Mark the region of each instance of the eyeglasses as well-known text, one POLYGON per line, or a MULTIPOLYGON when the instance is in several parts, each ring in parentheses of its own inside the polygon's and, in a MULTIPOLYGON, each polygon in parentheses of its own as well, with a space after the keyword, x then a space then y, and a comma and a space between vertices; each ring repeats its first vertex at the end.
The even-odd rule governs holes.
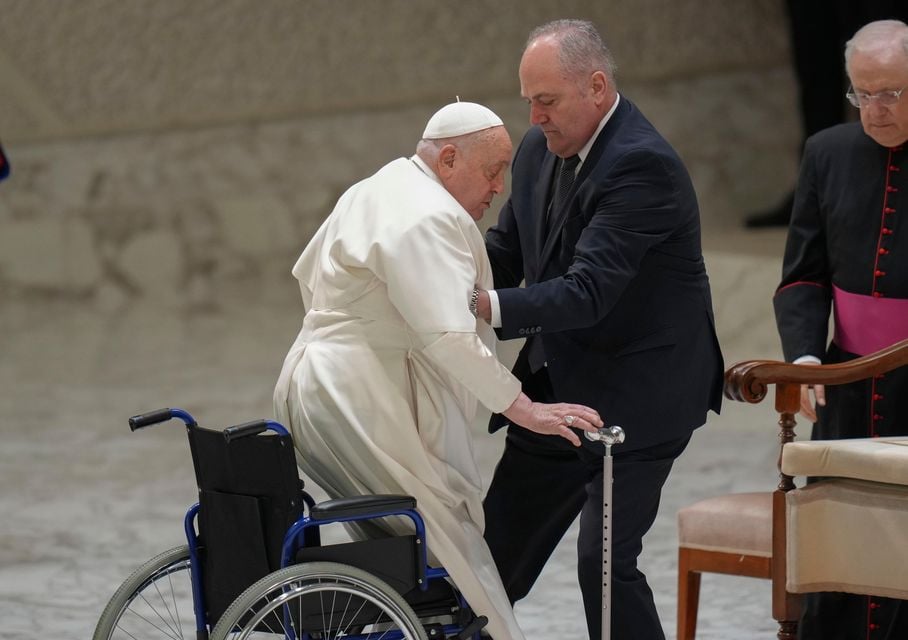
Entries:
POLYGON ((875 100, 880 106, 887 107, 892 107, 898 103, 901 95, 907 87, 901 88, 903 89, 882 91, 872 94, 864 92, 856 92, 853 88, 849 88, 846 97, 851 104, 857 108, 868 107, 875 100))

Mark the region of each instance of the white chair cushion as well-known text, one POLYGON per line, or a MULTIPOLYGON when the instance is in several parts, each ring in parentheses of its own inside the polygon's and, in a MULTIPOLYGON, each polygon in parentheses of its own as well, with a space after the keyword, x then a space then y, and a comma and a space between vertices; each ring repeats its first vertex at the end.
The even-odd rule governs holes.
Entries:
POLYGON ((908 485, 908 437, 896 437, 794 442, 784 445, 782 453, 782 471, 791 476, 817 476, 851 478, 900 485, 908 485))

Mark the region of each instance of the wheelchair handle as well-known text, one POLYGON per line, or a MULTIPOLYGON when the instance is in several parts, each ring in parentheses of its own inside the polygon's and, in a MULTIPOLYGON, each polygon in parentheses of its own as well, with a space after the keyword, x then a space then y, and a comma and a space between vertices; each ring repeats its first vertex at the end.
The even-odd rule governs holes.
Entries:
POLYGON ((277 422, 270 420, 260 419, 229 427, 223 431, 225 439, 229 444, 233 439, 257 435, 269 429, 273 430, 279 435, 290 435, 284 426, 277 422))
POLYGON ((189 427, 197 426, 196 420, 187 412, 181 409, 175 408, 165 408, 138 415, 131 417, 128 422, 131 430, 132 431, 164 422, 174 418, 180 419, 189 427))

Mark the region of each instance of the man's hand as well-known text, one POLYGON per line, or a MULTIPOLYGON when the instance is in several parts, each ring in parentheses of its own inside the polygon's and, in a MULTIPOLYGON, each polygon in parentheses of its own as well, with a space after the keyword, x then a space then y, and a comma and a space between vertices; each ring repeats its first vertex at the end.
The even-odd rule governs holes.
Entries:
MULTIPOLYGON (((800 396, 800 413, 812 422, 817 422, 816 406, 826 406, 824 385, 801 385, 800 396), (814 401, 811 400, 811 390, 813 391, 814 401)), ((811 356, 805 356, 795 361, 798 364, 805 366, 817 366, 821 363, 811 356)))
POLYGON ((480 289, 478 297, 476 311, 477 309, 477 317, 490 324, 491 324, 491 308, 488 291, 480 289))
POLYGON ((801 413, 812 422, 817 422, 816 406, 826 406, 824 385, 801 385, 800 401, 801 413), (811 389, 816 403, 811 401, 811 389))
POLYGON ((596 433, 603 426, 603 422, 597 411, 582 405, 563 403, 546 404, 532 401, 528 396, 521 392, 509 408, 501 413, 510 421, 533 432, 545 435, 555 435, 565 438, 577 448, 582 444, 575 430, 596 433))

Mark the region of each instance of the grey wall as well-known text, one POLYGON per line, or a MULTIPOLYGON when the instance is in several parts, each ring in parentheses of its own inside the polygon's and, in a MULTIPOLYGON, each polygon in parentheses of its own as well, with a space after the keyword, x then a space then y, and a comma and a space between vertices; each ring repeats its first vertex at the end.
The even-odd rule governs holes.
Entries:
MULTIPOLYGON (((284 279, 293 260, 342 190, 393 157, 410 153, 429 114, 455 97, 486 103, 502 115, 516 143, 528 126, 516 75, 522 45, 530 28, 555 17, 583 17, 597 23, 617 57, 619 90, 637 103, 677 148, 689 166, 700 198, 706 233, 739 226, 746 213, 775 202, 794 182, 800 133, 782 0, 419 1, 415 0, 0 0, 0 136, 12 160, 14 176, 0 187, 0 297, 65 296, 108 307, 130 299, 177 300, 193 306, 217 305, 221 284, 284 279)), ((498 199, 482 224, 489 224, 503 200, 498 199)))

